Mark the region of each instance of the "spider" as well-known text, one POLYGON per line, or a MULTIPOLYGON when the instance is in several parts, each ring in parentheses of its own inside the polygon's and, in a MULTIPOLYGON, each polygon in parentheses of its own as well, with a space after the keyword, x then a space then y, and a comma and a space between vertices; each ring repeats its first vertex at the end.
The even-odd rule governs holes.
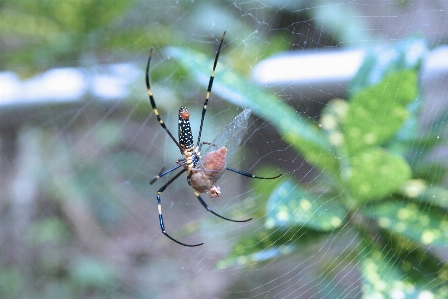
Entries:
POLYGON ((213 211, 201 197, 199 193, 208 193, 211 198, 218 197, 221 193, 220 188, 215 185, 225 170, 228 170, 250 178, 265 179, 275 179, 281 176, 282 174, 272 177, 261 177, 225 166, 237 149, 247 128, 247 124, 250 113, 250 109, 246 109, 241 113, 217 136, 213 142, 201 142, 201 136, 204 119, 213 84, 215 71, 220 52, 226 32, 224 32, 222 36, 213 66, 202 111, 202 115, 196 144, 195 146, 189 119, 190 113, 187 108, 183 106, 179 108, 178 135, 178 141, 173 135, 166 126, 158 112, 154 98, 150 87, 149 70, 153 49, 151 49, 147 63, 145 79, 146 83, 147 91, 151 105, 159 123, 179 149, 184 158, 175 161, 177 165, 165 171, 164 168, 150 182, 151 185, 160 178, 180 168, 183 168, 157 191, 157 198, 159 218, 159 222, 162 233, 171 240, 183 246, 192 247, 203 245, 205 243, 191 244, 187 244, 179 241, 169 235, 166 231, 161 209, 161 195, 167 187, 184 173, 187 175, 187 182, 192 188, 196 197, 205 209, 215 215, 225 220, 235 222, 246 222, 252 219, 236 220, 225 217, 213 211), (201 158, 201 148, 204 144, 209 146, 201 158))

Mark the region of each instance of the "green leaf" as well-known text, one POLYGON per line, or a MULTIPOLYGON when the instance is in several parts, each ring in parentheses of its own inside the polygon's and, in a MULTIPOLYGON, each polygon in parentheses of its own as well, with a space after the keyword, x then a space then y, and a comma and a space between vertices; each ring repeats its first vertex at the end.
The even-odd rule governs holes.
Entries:
POLYGON ((266 231, 255 234, 240 240, 239 241, 232 250, 231 254, 217 263, 217 268, 222 269, 232 266, 247 266, 274 259, 280 256, 288 255, 298 250, 300 246, 291 242, 282 246, 273 245, 270 235, 271 231, 266 231))
MULTIPOLYGON (((310 164, 315 164, 321 169, 326 170, 332 173, 337 173, 338 168, 331 146, 323 134, 314 123, 305 120, 292 108, 284 104, 273 94, 265 90, 240 76, 227 67, 219 63, 217 67, 213 88, 213 93, 238 106, 252 109, 253 113, 271 122, 281 136, 305 157, 310 164)), ((206 55, 193 51, 182 48, 174 47, 167 47, 166 51, 168 55, 178 60, 187 71, 192 74, 194 78, 204 86, 207 86, 211 71, 212 61, 206 55)))
POLYGON ((441 245, 448 246, 448 236, 446 233, 448 230, 448 220, 445 213, 428 205, 418 205, 418 203, 394 200, 364 208, 363 213, 372 218, 376 219, 378 225, 390 232, 401 235, 416 242, 426 245, 441 245))
POLYGON ((446 284, 448 271, 448 264, 429 251, 418 244, 400 236, 389 234, 383 231, 383 236, 388 242, 383 246, 383 251, 395 256, 395 261, 401 270, 406 273, 407 276, 419 285, 427 289, 431 289, 438 294, 446 294, 441 298, 447 298, 448 293, 448 285, 446 284))
POLYGON ((407 274, 414 269, 413 265, 418 264, 416 261, 408 260, 400 260, 395 256, 387 256, 384 250, 366 242, 365 241, 364 246, 359 246, 358 255, 360 259, 360 268, 363 279, 362 284, 362 288, 365 298, 441 298, 446 298, 447 289, 440 280, 438 286, 434 286, 438 282, 430 281, 422 275, 419 277, 413 277, 407 274))
POLYGON ((380 250, 375 248, 368 251, 367 253, 364 248, 364 252, 360 252, 359 255, 362 259, 361 266, 361 272, 364 279, 363 280, 362 288, 364 294, 376 295, 380 298, 384 296, 389 297, 388 295, 392 292, 393 289, 403 290, 405 287, 410 288, 411 286, 409 282, 403 282, 400 280, 401 274, 393 269, 392 265, 388 264, 380 250))
POLYGON ((348 102, 340 99, 334 99, 329 101, 322 111, 322 116, 319 121, 321 127, 329 142, 333 146, 333 150, 335 154, 335 158, 338 162, 339 167, 339 171, 338 175, 333 177, 337 180, 334 184, 336 187, 341 186, 350 179, 350 174, 347 148, 344 135, 342 130, 346 120, 349 107, 348 102))
POLYGON ((401 191, 406 196, 416 201, 418 201, 431 204, 431 205, 439 207, 443 209, 448 209, 448 190, 440 187, 429 185, 423 180, 417 179, 409 180, 403 187, 401 191))
POLYGON ((281 256, 289 255, 299 251, 302 253, 310 248, 315 248, 305 255, 311 254, 316 251, 315 246, 321 247, 319 242, 324 240, 328 237, 328 233, 294 227, 286 229, 268 229, 262 228, 247 236, 239 240, 234 246, 230 255, 217 263, 217 267, 221 269, 236 265, 241 266, 257 265, 261 262, 265 262, 281 256))
POLYGON ((417 154, 413 158, 413 162, 417 162, 417 165, 413 165, 413 173, 415 178, 423 179, 430 183, 435 185, 443 182, 446 177, 448 170, 448 163, 444 163, 444 161, 437 160, 431 161, 426 160, 422 152, 416 153, 416 151, 412 151, 417 154), (418 162, 416 158, 421 158, 418 162))
POLYGON ((410 70, 404 71, 394 72, 384 77, 382 81, 374 86, 368 87, 355 94, 350 101, 350 106, 345 125, 345 135, 347 144, 349 151, 353 153, 369 146, 380 145, 387 141, 396 134, 410 115, 406 107, 410 103, 415 100, 418 94, 417 83, 417 75, 416 71, 410 70))
POLYGON ((343 127, 345 123, 349 109, 349 105, 347 101, 339 99, 334 99, 329 101, 322 111, 322 116, 319 121, 320 124, 327 136, 331 145, 338 148, 342 147, 345 143, 345 139, 342 133, 343 127))
POLYGON ((364 202, 375 199, 380 199, 398 190, 411 176, 411 169, 405 160, 399 156, 393 155, 380 148, 371 148, 359 152, 349 158, 351 177, 349 181, 350 191, 353 198, 359 202, 364 202))
POLYGON ((289 180, 279 184, 272 194, 267 204, 268 216, 265 225, 267 228, 282 227, 291 227, 295 226, 302 227, 308 227, 320 231, 331 231, 341 226, 345 217, 347 212, 336 198, 315 197, 301 189, 299 185, 289 180))

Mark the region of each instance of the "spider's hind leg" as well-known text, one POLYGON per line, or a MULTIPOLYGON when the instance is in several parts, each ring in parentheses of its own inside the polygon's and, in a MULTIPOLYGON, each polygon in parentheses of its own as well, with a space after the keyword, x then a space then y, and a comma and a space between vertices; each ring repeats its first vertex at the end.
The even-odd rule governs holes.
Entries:
POLYGON ((194 192, 197 198, 202 205, 206 210, 210 212, 216 216, 217 216, 225 220, 233 222, 246 222, 252 220, 252 218, 247 219, 243 220, 236 220, 228 218, 225 217, 213 211, 202 198, 199 193, 195 191, 196 192, 194 192))
POLYGON ((203 245, 203 243, 193 244, 192 245, 183 243, 175 239, 169 235, 166 231, 163 219, 163 217, 161 209, 161 195, 166 188, 182 174, 187 170, 183 169, 179 172, 163 186, 157 191, 158 212, 159 214, 159 223, 163 234, 173 241, 181 245, 189 247, 194 247, 198 246, 203 245))

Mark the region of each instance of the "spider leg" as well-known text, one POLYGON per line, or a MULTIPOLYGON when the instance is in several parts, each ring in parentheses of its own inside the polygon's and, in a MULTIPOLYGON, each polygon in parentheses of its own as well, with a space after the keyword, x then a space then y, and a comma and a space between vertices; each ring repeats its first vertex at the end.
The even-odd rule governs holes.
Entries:
POLYGON ((201 136, 204 119, 206 112, 208 102, 212 88, 213 83, 214 79, 215 70, 216 68, 220 52, 226 32, 227 31, 224 31, 214 62, 214 63, 211 75, 209 81, 207 90, 206 97, 203 107, 201 120, 200 127, 198 135, 197 147, 199 147, 200 143, 201 136))
POLYGON ((180 160, 176 160, 175 163, 177 163, 180 167, 184 167, 186 170, 188 167, 186 163, 185 159, 178 159, 180 160))
POLYGON ((276 175, 278 176, 270 177, 261 177, 248 173, 238 170, 227 167, 227 170, 231 171, 236 173, 250 178, 265 179, 274 179, 278 178, 283 175, 282 174, 276 175))
POLYGON ((225 220, 233 222, 246 222, 252 220, 252 218, 247 219, 243 220, 236 220, 227 218, 213 211, 202 198, 199 193, 195 191, 196 192, 194 192, 197 198, 202 205, 206 210, 210 212, 216 216, 217 216, 225 220))
POLYGON ((156 181, 162 177, 168 174, 182 166, 182 165, 179 164, 168 170, 164 172, 164 168, 162 168, 158 175, 153 178, 149 183, 151 185, 156 181))
POLYGON ((146 83, 147 91, 151 104, 151 105, 159 123, 162 127, 168 134, 175 143, 180 150, 182 155, 184 151, 184 150, 166 126, 162 119, 161 118, 157 109, 156 105, 150 86, 150 82, 149 71, 150 63, 152 56, 153 49, 151 48, 147 64, 146 71, 145 79, 146 83))
POLYGON ((198 246, 203 245, 203 243, 195 244, 192 245, 183 243, 175 239, 169 235, 166 231, 163 219, 161 208, 161 196, 160 196, 165 189, 174 181, 187 170, 183 169, 179 172, 163 186, 157 191, 157 197, 158 207, 159 219, 160 227, 162 231, 163 234, 173 241, 181 245, 189 247, 194 247, 198 246))

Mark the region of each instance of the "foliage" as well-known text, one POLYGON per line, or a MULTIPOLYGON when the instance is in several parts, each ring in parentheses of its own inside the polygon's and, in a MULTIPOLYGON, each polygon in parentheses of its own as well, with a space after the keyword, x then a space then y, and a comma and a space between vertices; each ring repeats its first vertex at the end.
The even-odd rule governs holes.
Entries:
POLYGON ((3 1, 0 16, 0 27, 4 33, 1 38, 7 46, 2 53, 0 62, 3 68, 16 69, 17 65, 24 66, 31 70, 35 68, 40 69, 47 69, 49 65, 56 65, 70 61, 76 65, 85 55, 94 55, 99 56, 99 52, 107 46, 111 37, 105 34, 109 28, 117 26, 118 17, 122 15, 125 9, 131 7, 129 2, 121 1, 116 2, 106 1, 89 0, 85 1, 69 1, 62 4, 58 1, 3 1))
MULTIPOLYGON (((366 297, 382 296, 387 297, 400 293, 403 298, 413 298, 419 294, 430 294, 435 298, 446 298, 448 293, 446 282, 447 264, 426 250, 426 246, 448 246, 448 224, 446 212, 448 190, 435 186, 447 173, 447 164, 435 168, 427 165, 425 158, 431 150, 440 145, 440 139, 434 138, 440 129, 440 122, 433 125, 430 131, 423 134, 416 121, 422 101, 418 88, 418 73, 425 50, 425 42, 416 36, 399 42, 388 48, 369 54, 352 84, 348 101, 336 99, 329 102, 323 112, 319 126, 303 119, 291 108, 283 104, 273 95, 263 91, 230 70, 220 71, 220 80, 215 81, 215 92, 229 101, 252 109, 255 114, 268 120, 278 119, 273 125, 289 144, 305 157, 308 162, 318 167, 325 176, 317 191, 311 186, 305 187, 291 177, 279 179, 266 198, 265 230, 258 230, 238 241, 230 255, 218 263, 218 268, 225 268, 235 264, 248 266, 254 263, 267 262, 278 257, 299 252, 326 237, 344 236, 343 230, 356 230, 357 245, 337 257, 352 256, 350 260, 356 262, 363 278, 361 287, 366 297), (430 176, 434 168, 439 172, 438 176, 430 176)), ((209 65, 203 56, 182 48, 169 48, 168 53, 179 60, 201 83, 206 84, 207 69, 196 69, 197 65, 209 65)))
MULTIPOLYGON (((21 122, 20 127, 2 127, 1 140, 13 154, 6 155, 6 159, 12 157, 19 162, 4 163, 5 151, 2 147, 2 175, 7 174, 8 179, 2 177, 1 182, 10 182, 0 197, 2 212, 2 259, 0 265, 0 298, 122 298, 123 294, 140 292, 157 296, 154 286, 159 286, 173 279, 172 272, 157 270, 183 262, 178 258, 154 268, 155 255, 168 253, 159 244, 165 244, 156 221, 156 206, 148 192, 149 175, 157 173, 162 159, 157 159, 164 142, 163 133, 153 118, 142 79, 135 83, 137 92, 130 107, 126 101, 114 103, 112 108, 106 101, 98 101, 89 93, 77 103, 61 103, 60 110, 51 105, 44 106, 17 102, 22 112, 33 109, 31 120, 22 114, 14 114, 14 118, 21 122), (143 280, 151 271, 160 272, 149 280, 143 280), (21 142, 6 140, 5 136, 17 137, 21 142), (40 118, 42 110, 50 111, 44 119, 40 118), (140 205, 146 207, 135 212, 132 207, 140 205), (153 235, 159 237, 156 242, 149 242, 153 235), (127 247, 116 244, 133 244, 127 247), (122 271, 129 264, 129 270, 122 271)), ((158 99, 171 99, 159 107, 161 113, 181 105, 175 101, 188 102, 189 98, 197 95, 197 84, 191 85, 186 72, 160 49, 167 45, 184 45, 205 53, 213 53, 211 49, 222 32, 221 26, 231 23, 227 30, 233 32, 232 55, 242 73, 249 73, 253 64, 260 59, 290 46, 288 40, 279 34, 272 36, 254 33, 254 28, 242 19, 239 12, 223 8, 220 3, 179 2, 168 4, 162 1, 111 1, 97 0, 75 1, 49 1, 5 0, 0 3, 0 41, 2 45, 0 56, 0 68, 23 77, 58 67, 76 67, 89 74, 97 72, 106 75, 98 65, 123 62, 131 63, 137 60, 143 71, 150 47, 154 47, 155 51, 151 74, 153 82, 168 80, 167 89, 157 90, 159 84, 155 84, 158 99), (231 20, 224 25, 210 26, 197 21, 212 15, 231 20), (157 67, 157 59, 165 59, 162 67, 157 67), (235 41, 239 39, 256 39, 257 43, 251 40, 235 41), (261 40, 265 47, 257 47, 261 40)), ((187 235, 199 228, 197 221, 186 225, 178 235, 187 235)), ((37 97, 48 86, 35 86, 37 97)), ((177 157, 178 149, 166 148, 166 152, 173 151, 172 157, 177 157)), ((187 207, 179 205, 184 213, 187 207)), ((220 20, 212 19, 219 25, 220 20)))
MULTIPOLYGON (((54 67, 79 66, 89 68, 99 64, 132 60, 135 53, 148 53, 150 46, 157 50, 174 43, 203 51, 206 43, 191 43, 192 34, 199 34, 192 31, 191 22, 197 23, 204 36, 221 35, 222 31, 217 27, 203 26, 197 21, 203 19, 203 15, 219 15, 230 28, 225 28, 233 32, 234 36, 262 39, 262 34, 253 35, 253 29, 242 20, 222 8, 219 4, 207 4, 182 1, 171 7, 164 2, 135 0, 129 1, 91 0, 79 1, 67 1, 62 4, 58 1, 5 0, 0 3, 0 41, 3 50, 0 54, 0 68, 10 70, 26 76, 54 67), (184 15, 189 10, 188 16, 184 15)), ((279 34, 265 41, 265 46, 261 48, 256 47, 256 43, 246 41, 238 44, 232 53, 240 72, 247 73, 253 63, 263 57, 285 49, 289 46, 285 38, 279 34)), ((221 23, 218 19, 211 22, 221 23)), ((168 74, 174 70, 168 70, 168 74)))
MULTIPOLYGON (((297 33, 309 43, 299 43, 291 35, 301 21, 282 31, 261 20, 283 19, 283 3, 274 1, 260 10, 257 2, 234 2, 178 1, 168 5, 162 1, 47 1, 5 0, 0 3, 1 44, 0 68, 26 75, 56 67, 77 66, 91 73, 98 64, 137 60, 142 69, 150 47, 155 47, 155 63, 161 56, 166 60, 161 64, 153 63, 152 81, 173 80, 159 85, 169 86, 158 91, 158 99, 171 99, 159 107, 162 112, 179 104, 173 103, 182 94, 182 102, 188 102, 191 94, 197 95, 197 85, 190 86, 189 73, 205 85, 210 74, 210 52, 222 33, 220 27, 225 22, 228 33, 213 92, 237 105, 251 108, 254 114, 271 121, 286 142, 320 170, 322 181, 306 186, 286 175, 275 183, 257 186, 257 209, 252 215, 265 221, 265 227, 252 232, 236 243, 230 256, 218 263, 219 267, 258 264, 288 255, 294 259, 301 253, 313 254, 332 238, 347 239, 351 232, 358 232, 355 245, 335 255, 325 251, 325 260, 319 261, 327 275, 316 283, 323 298, 343 296, 331 275, 351 261, 363 276, 363 289, 366 294, 388 293, 402 291, 410 296, 420 293, 446 298, 443 287, 448 278, 446 264, 427 249, 436 246, 446 246, 448 191, 439 184, 446 175, 446 164, 425 159, 429 153, 440 145, 440 131, 445 129, 446 113, 429 124, 428 130, 420 134, 417 119, 421 102, 415 82, 424 44, 418 39, 406 39, 389 48, 389 55, 372 53, 351 85, 350 104, 337 99, 328 104, 321 120, 322 128, 305 120, 275 96, 255 86, 238 74, 249 75, 252 66, 263 58, 291 47, 310 47, 314 42, 324 46, 325 37, 297 33), (180 48, 167 48, 166 52, 159 50, 167 45, 186 46, 206 54, 180 48), (182 61, 183 69, 170 57, 182 61)), ((8 141, 8 132, 2 132, 2 144, 19 151, 12 164, 2 160, 3 173, 15 181, 2 192, 2 258, 0 266, 0 298, 111 298, 159 296, 174 297, 170 292, 183 281, 195 282, 203 293, 204 260, 203 255, 172 247, 179 255, 172 259, 159 229, 154 223, 157 213, 153 196, 147 192, 149 176, 161 168, 152 164, 156 152, 169 150, 159 143, 163 133, 151 114, 143 83, 138 81, 136 101, 122 111, 118 104, 106 111, 89 101, 80 107, 64 106, 66 110, 41 121, 24 120, 17 132, 18 144, 8 141), (194 275, 184 270, 185 260, 200 269, 194 275)), ((309 22, 314 29, 327 26, 324 31, 346 36, 335 40, 336 44, 347 44, 358 39, 353 34, 361 34, 362 41, 373 41, 375 30, 364 30, 365 22, 353 12, 340 5, 315 5, 313 10, 323 9, 309 22), (345 8, 344 18, 333 10, 345 8)), ((188 235, 202 225, 196 221, 187 224, 179 234, 188 235)), ((177 202, 173 206, 190 216, 187 205, 177 202)), ((307 10, 295 8, 290 13, 307 10)))

